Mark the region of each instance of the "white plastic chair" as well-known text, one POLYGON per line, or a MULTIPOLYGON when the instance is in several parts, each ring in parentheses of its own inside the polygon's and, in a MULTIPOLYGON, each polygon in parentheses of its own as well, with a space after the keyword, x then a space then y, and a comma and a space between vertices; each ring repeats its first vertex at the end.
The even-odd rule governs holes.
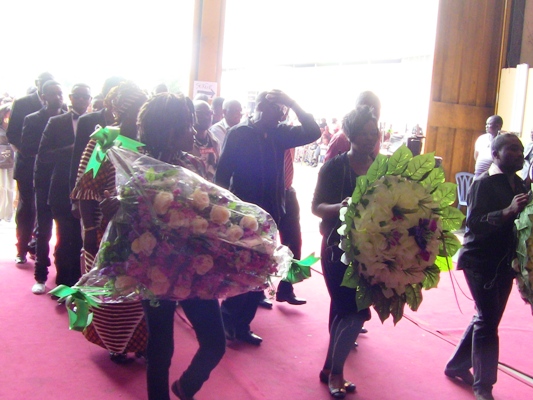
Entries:
POLYGON ((457 185, 457 208, 460 208, 462 206, 467 206, 467 194, 470 187, 474 178, 474 174, 467 172, 458 172, 455 176, 456 181, 457 185))

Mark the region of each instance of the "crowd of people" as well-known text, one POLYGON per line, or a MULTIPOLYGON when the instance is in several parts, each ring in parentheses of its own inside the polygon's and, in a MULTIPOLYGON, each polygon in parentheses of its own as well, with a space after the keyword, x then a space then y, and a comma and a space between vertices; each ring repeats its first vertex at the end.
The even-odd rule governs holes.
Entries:
MULTIPOLYGON (((31 290, 37 295, 46 293, 50 259, 50 244, 54 222, 57 238, 54 253, 57 285, 74 286, 83 274, 92 268, 106 227, 118 208, 114 165, 106 158, 96 174, 85 170, 97 142, 89 136, 100 127, 117 126, 122 135, 142 142, 144 153, 158 160, 188 169, 230 191, 244 201, 256 204, 269 213, 277 224, 281 243, 289 247, 297 260, 301 257, 302 239, 297 195, 292 185, 294 160, 321 165, 312 204, 312 212, 320 218, 322 270, 331 299, 329 321, 329 346, 318 379, 327 385, 332 398, 342 398, 355 390, 355 385, 344 377, 344 364, 364 324, 371 316, 369 309, 357 309, 355 290, 341 285, 346 267, 340 259, 339 213, 353 193, 358 177, 366 174, 380 149, 381 133, 379 127, 381 104, 376 94, 366 91, 358 96, 354 107, 339 124, 335 118, 329 124, 305 112, 293 98, 279 90, 260 92, 253 108, 245 118, 241 104, 235 99, 214 98, 211 103, 199 96, 192 100, 181 94, 170 93, 163 84, 150 95, 131 82, 115 76, 107 80, 96 96, 88 85, 79 82, 70 89, 68 106, 64 103, 63 86, 49 73, 42 73, 35 82, 36 91, 13 101, 2 99, 1 149, 15 150, 14 160, 0 159, 0 168, 15 172, 0 175, 3 199, 0 203, 0 218, 10 219, 4 203, 13 200, 6 194, 11 180, 16 180, 19 196, 16 213, 16 264, 24 264, 33 258, 35 282, 31 290), (295 121, 288 121, 289 110, 295 121)), ((445 370, 446 375, 472 385, 478 400, 491 399, 496 376, 498 351, 497 328, 511 288, 512 276, 508 260, 512 252, 512 220, 524 208, 528 197, 522 180, 515 173, 523 166, 524 150, 517 136, 491 134, 501 129, 501 120, 492 116, 487 123, 488 138, 476 148, 476 165, 486 161, 487 167, 476 180, 470 193, 465 246, 459 261, 476 302, 477 313, 445 370)), ((196 332, 199 348, 191 362, 180 378, 170 383, 169 370, 174 349, 173 324, 176 300, 160 300, 157 307, 148 300, 118 304, 107 304, 94 311, 94 322, 83 332, 88 340, 106 349, 114 362, 127 362, 130 351, 146 357, 148 397, 152 400, 169 400, 169 388, 179 399, 192 399, 224 356, 226 340, 238 340, 258 347, 263 339, 251 328, 258 306, 273 307, 263 291, 252 291, 221 300, 182 299, 178 302, 196 332), (114 323, 113 314, 125 317, 114 323)), ((274 299, 294 305, 303 305, 307 301, 296 296, 291 282, 281 280, 274 299)))

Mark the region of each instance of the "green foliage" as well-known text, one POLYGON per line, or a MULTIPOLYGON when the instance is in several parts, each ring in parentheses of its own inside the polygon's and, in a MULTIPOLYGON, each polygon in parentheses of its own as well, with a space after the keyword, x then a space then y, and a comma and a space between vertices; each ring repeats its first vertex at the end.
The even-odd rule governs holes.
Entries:
POLYGON ((372 287, 366 281, 366 284, 361 284, 357 286, 356 291, 356 303, 358 310, 362 310, 368 308, 373 305, 372 287))
POLYGON ((436 256, 435 266, 442 272, 448 272, 452 270, 453 268, 453 261, 451 257, 436 256))
POLYGON ((419 285, 408 285, 405 289, 406 302, 413 311, 417 311, 417 310, 421 303, 423 298, 422 299, 421 286, 419 285))
POLYGON ((426 187, 430 187, 430 192, 434 192, 439 186, 445 182, 445 176, 444 171, 443 169, 439 167, 440 168, 435 168, 431 170, 427 177, 421 181, 421 184, 426 187))
POLYGON ((387 169, 387 175, 402 175, 410 161, 413 157, 411 150, 405 145, 400 146, 389 159, 387 169))
POLYGON ((457 252, 462 246, 459 240, 453 233, 449 232, 443 232, 441 242, 439 246, 439 256, 445 257, 446 256, 454 256, 457 252))
MULTIPOLYGON (((390 313, 393 317, 393 322, 395 326, 399 322, 403 316, 404 307, 406 302, 403 296, 394 296, 391 302, 390 313)), ((382 322, 384 321, 382 318, 382 322)))
POLYGON ((465 218, 464 214, 458 208, 448 206, 441 210, 442 222, 442 227, 444 231, 452 232, 456 231, 462 227, 463 222, 465 218))
POLYGON ((449 206, 454 203, 456 198, 457 184, 449 182, 444 182, 435 189, 433 193, 433 198, 435 202, 439 203, 439 206, 442 208, 449 206))
POLYGON ((437 287, 440 280, 440 269, 438 266, 434 265, 425 270, 425 278, 423 282, 422 283, 422 287, 426 290, 437 287))
POLYGON ((373 306, 379 317, 382 323, 390 316, 392 309, 392 298, 386 298, 383 294, 381 290, 378 286, 373 297, 373 306))
POLYGON ((343 286, 354 289, 358 288, 360 277, 356 272, 353 266, 349 265, 346 270, 344 276, 341 286, 343 286))
POLYGON ((388 157, 379 153, 372 164, 369 168, 366 175, 369 184, 374 182, 387 173, 388 161, 388 157))
POLYGON ((435 166, 434 152, 422 155, 418 155, 412 158, 409 162, 406 169, 402 174, 402 176, 416 181, 419 181, 423 179, 425 175, 429 173, 435 166))
POLYGON ((356 186, 354 191, 352 195, 352 203, 356 204, 360 201, 362 197, 365 193, 368 185, 368 181, 366 177, 367 176, 359 176, 356 180, 356 186))

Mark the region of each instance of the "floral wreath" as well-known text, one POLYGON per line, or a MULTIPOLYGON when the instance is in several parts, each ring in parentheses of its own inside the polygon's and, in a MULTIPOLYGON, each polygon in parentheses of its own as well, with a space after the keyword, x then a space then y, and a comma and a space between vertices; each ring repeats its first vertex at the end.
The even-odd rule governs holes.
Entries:
POLYGON ((391 314, 395 325, 402 317, 405 303, 415 312, 422 302, 422 291, 437 287, 440 277, 440 271, 450 271, 452 263, 451 257, 461 248, 461 243, 452 232, 460 229, 465 217, 460 210, 452 206, 456 197, 456 184, 445 181, 444 169, 435 166, 434 153, 416 156, 403 144, 392 156, 378 155, 366 174, 357 178, 355 189, 347 207, 341 209, 340 218, 343 224, 338 231, 342 238, 340 246, 344 253, 342 260, 348 267, 341 285, 356 289, 356 303, 359 310, 373 306, 383 323, 391 314))
POLYGON ((517 283, 520 294, 523 300, 531 306, 533 311, 533 238, 531 234, 533 225, 532 219, 533 217, 533 202, 530 202, 515 221, 518 236, 517 245, 517 260, 512 264, 517 274, 517 283))

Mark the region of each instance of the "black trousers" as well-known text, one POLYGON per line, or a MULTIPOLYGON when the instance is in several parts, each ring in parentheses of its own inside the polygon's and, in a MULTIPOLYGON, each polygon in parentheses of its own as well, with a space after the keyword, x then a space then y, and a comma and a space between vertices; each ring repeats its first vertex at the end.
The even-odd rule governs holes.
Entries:
POLYGON ((35 196, 37 215, 36 242, 35 278, 36 282, 46 282, 48 274, 48 268, 51 264, 49 255, 50 253, 50 241, 52 236, 53 224, 53 218, 52 211, 48 203, 49 188, 46 184, 42 186, 36 186, 35 191, 35 196))
POLYGON ((473 387, 475 391, 491 390, 497 379, 497 374, 499 351, 498 327, 512 289, 514 274, 509 270, 499 275, 493 280, 494 276, 488 276, 472 269, 464 269, 465 278, 474 299, 477 313, 470 322, 446 367, 450 370, 467 370, 473 367, 474 373, 474 382, 473 387))
MULTIPOLYGON (((226 342, 218 300, 208 300, 192 299, 179 302, 195 331, 199 345, 198 349, 189 366, 181 376, 180 381, 183 390, 187 396, 192 397, 209 377, 210 373, 219 363, 225 352, 226 342)), ((174 349, 174 339, 173 332, 176 301, 161 300, 158 307, 151 307, 149 300, 143 300, 143 304, 148 330, 148 341, 146 353, 147 359, 147 383, 149 400, 169 400, 169 370, 174 349)))
POLYGON ((285 206, 286 212, 281 218, 278 227, 281 243, 289 248, 294 255, 294 259, 301 259, 302 237, 300 223, 300 208, 295 190, 292 187, 285 190, 285 206))
MULTIPOLYGON (((301 259, 302 238, 300 222, 300 208, 295 189, 291 187, 285 190, 285 214, 282 216, 278 225, 278 229, 281 243, 289 248, 293 254, 295 259, 301 259)), ((280 281, 278 285, 277 292, 283 295, 289 295, 294 293, 293 284, 287 281, 280 281)))
POLYGON ((56 284, 63 284, 68 286, 72 286, 77 283, 81 275, 80 257, 83 244, 81 230, 80 220, 75 218, 72 214, 70 210, 62 210, 52 209, 53 217, 56 223, 56 231, 57 241, 54 254, 55 264, 57 271, 56 284))
POLYGON ((21 255, 26 255, 30 251, 29 244, 32 238, 32 234, 34 230, 36 217, 35 194, 33 186, 33 177, 26 179, 17 179, 17 185, 19 192, 19 198, 15 217, 16 225, 17 247, 17 253, 21 255))
POLYGON ((225 327, 230 330, 233 328, 236 334, 242 333, 243 334, 250 331, 250 325, 255 316, 259 303, 264 296, 263 291, 251 291, 239 295, 228 298, 221 303, 221 311, 223 315, 224 321, 231 326, 225 327))

